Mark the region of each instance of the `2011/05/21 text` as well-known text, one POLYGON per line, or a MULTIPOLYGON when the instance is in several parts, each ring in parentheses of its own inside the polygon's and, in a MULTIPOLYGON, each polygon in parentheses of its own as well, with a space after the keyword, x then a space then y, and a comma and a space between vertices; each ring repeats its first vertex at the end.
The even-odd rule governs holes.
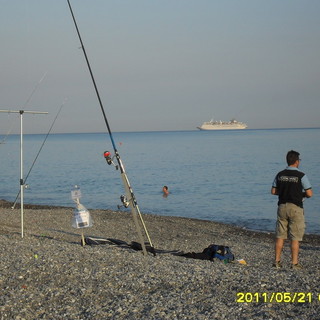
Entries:
POLYGON ((320 294, 314 295, 310 292, 261 292, 263 293, 257 292, 237 292, 236 302, 241 303, 270 303, 274 302, 279 303, 311 303, 315 295, 316 301, 320 301, 320 294))

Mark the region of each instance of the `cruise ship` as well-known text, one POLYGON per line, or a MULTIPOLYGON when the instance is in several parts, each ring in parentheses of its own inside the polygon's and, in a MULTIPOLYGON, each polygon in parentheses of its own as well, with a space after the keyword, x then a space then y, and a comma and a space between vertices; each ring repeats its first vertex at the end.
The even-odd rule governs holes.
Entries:
POLYGON ((242 122, 238 122, 237 120, 233 119, 229 121, 214 121, 213 119, 208 122, 204 122, 200 127, 196 127, 200 130, 233 130, 237 129, 237 130, 241 129, 245 129, 248 127, 247 124, 246 124, 242 122))

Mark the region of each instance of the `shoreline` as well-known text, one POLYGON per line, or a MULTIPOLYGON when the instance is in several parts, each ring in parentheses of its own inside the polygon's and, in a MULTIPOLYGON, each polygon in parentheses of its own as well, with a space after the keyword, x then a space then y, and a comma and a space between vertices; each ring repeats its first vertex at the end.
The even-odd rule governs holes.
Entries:
MULTIPOLYGON (((274 232, 254 229, 249 229, 234 224, 230 224, 211 220, 207 220, 194 218, 183 217, 177 216, 167 216, 150 213, 142 213, 142 216, 150 216, 166 218, 171 219, 184 219, 197 222, 197 221, 201 222, 214 223, 212 224, 233 228, 240 231, 244 232, 248 232, 248 234, 259 234, 274 237, 274 232)), ((74 210, 74 207, 70 206, 41 205, 36 204, 32 204, 24 203, 24 209, 38 210, 47 209, 51 210, 58 209, 74 210)), ((320 235, 310 233, 306 233, 302 242, 315 240, 320 241, 320 235)), ((95 212, 102 211, 111 212, 129 215, 132 213, 128 211, 116 211, 109 209, 89 209, 88 207, 89 212, 95 212)), ((0 198, 0 208, 12 209, 13 204, 14 203, 0 198)), ((15 209, 20 209, 20 203, 16 203, 15 209)))
POLYGON ((317 319, 320 312, 320 269, 319 264, 320 236, 307 236, 301 244, 300 259, 305 268, 302 272, 290 269, 290 246, 286 243, 283 254, 283 269, 272 269, 274 250, 274 234, 251 231, 230 225, 196 219, 142 214, 157 254, 144 256, 141 251, 135 251, 131 247, 111 244, 81 246, 81 232, 87 236, 116 239, 130 243, 137 240, 136 230, 131 213, 106 210, 89 210, 93 221, 93 227, 75 230, 71 224, 74 207, 24 206, 24 239, 20 236, 20 208, 11 209, 12 204, 0 200, 0 244, 1 248, 0 271, 0 320, 23 319, 149 319, 153 320, 169 319, 238 319, 317 319), (236 261, 226 264, 216 258, 212 261, 186 258, 172 252, 201 252, 211 244, 230 246, 236 261), (284 292, 291 299, 289 303, 284 303, 284 292), (298 294, 301 301, 293 301, 298 294), (247 264, 238 263, 243 258, 247 264))

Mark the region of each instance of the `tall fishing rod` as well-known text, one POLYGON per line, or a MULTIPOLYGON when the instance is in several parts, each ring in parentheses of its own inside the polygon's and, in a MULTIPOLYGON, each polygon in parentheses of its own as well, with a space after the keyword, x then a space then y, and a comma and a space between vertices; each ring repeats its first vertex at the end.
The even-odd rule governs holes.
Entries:
MULTIPOLYGON (((66 101, 66 98, 65 100, 60 107, 50 127, 48 132, 45 137, 44 141, 43 141, 35 158, 24 180, 24 184, 26 184, 26 182, 37 160, 40 154, 47 139, 55 123, 55 122, 59 115, 66 101)), ((15 199, 12 207, 10 208, 14 209, 21 192, 21 190, 20 189, 15 199)))
MULTIPOLYGON (((131 187, 127 176, 121 159, 116 147, 113 137, 112 133, 100 96, 93 73, 90 64, 79 30, 72 8, 69 0, 67 1, 70 11, 77 33, 86 62, 93 84, 99 103, 105 122, 114 151, 115 155, 118 165, 116 168, 120 168, 120 172, 121 176, 124 186, 127 198, 128 203, 129 204, 125 206, 130 206, 136 228, 141 244, 142 250, 144 255, 147 255, 147 251, 139 223, 137 218, 139 217, 144 230, 146 236, 151 247, 151 251, 155 254, 155 251, 152 244, 150 237, 143 219, 134 194, 132 187, 131 187)), ((107 162, 111 165, 112 161, 109 155, 109 151, 104 153, 107 162)))

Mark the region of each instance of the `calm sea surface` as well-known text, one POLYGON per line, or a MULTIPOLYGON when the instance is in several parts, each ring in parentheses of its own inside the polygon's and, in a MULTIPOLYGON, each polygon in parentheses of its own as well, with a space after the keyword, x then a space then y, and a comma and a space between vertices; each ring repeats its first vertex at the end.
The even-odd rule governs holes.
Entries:
MULTIPOLYGON (((276 217, 277 197, 270 195, 271 185, 275 175, 286 166, 285 157, 287 151, 293 149, 300 152, 302 160, 300 169, 307 174, 313 187, 314 197, 304 202, 307 227, 307 233, 320 234, 320 202, 319 198, 320 180, 319 164, 320 154, 320 129, 288 129, 252 130, 248 129, 237 131, 216 131, 212 132, 198 131, 166 132, 114 133, 114 139, 139 205, 141 212, 163 215, 189 217, 224 222, 256 230, 273 231, 276 217), (170 194, 166 199, 162 195, 162 185, 168 185, 170 194)), ((27 180, 29 187, 25 192, 25 203, 73 206, 73 202, 70 198, 70 191, 75 184, 80 185, 82 192, 82 203, 88 208, 106 208, 116 210, 124 191, 119 171, 107 164, 102 153, 107 150, 112 151, 109 135, 103 132, 95 134, 54 134, 49 136, 27 180)), ((20 135, 9 135, 5 144, 0 144, 1 170, 0 198, 13 202, 19 190, 20 168, 20 135)), ((45 135, 24 135, 24 177, 27 174, 44 140, 45 135)))

